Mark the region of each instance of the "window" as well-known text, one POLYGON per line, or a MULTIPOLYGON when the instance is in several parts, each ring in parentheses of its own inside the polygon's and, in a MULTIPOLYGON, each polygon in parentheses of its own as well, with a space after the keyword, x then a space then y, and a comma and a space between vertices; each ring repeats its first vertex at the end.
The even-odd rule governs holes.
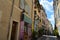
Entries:
POLYGON ((24 9, 24 0, 20 0, 20 6, 18 6, 22 9, 24 9))
POLYGON ((25 10, 28 14, 29 16, 31 12, 31 10, 29 6, 25 0, 25 10))
POLYGON ((41 19, 38 20, 41 22, 41 19))
POLYGON ((38 12, 34 11, 34 18, 36 18, 36 13, 38 12))
POLYGON ((58 9, 58 16, 60 19, 60 9, 58 9))
POLYGON ((34 2, 34 8, 37 8, 36 2, 38 1, 36 0, 34 2))
POLYGON ((57 19, 60 20, 60 9, 58 7, 58 12, 57 19))
POLYGON ((45 25, 44 19, 43 21, 42 19, 42 23, 45 25))

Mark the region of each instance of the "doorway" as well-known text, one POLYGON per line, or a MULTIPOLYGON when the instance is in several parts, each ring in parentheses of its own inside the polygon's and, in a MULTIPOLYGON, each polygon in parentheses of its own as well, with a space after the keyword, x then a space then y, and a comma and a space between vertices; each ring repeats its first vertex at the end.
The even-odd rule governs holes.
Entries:
POLYGON ((11 36, 11 40, 16 40, 17 30, 18 22, 13 21, 12 26, 11 36))

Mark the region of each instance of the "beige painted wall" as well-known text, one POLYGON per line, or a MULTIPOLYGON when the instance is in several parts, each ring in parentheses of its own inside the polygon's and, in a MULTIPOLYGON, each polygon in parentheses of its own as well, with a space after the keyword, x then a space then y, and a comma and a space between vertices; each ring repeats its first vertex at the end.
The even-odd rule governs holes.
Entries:
POLYGON ((0 40, 7 40, 8 27, 9 19, 10 14, 11 6, 7 1, 8 0, 0 0, 0 9, 2 12, 1 16, 2 14, 0 21, 1 19, 0 26, 0 40))
MULTIPOLYGON (((7 40, 8 29, 9 25, 8 27, 9 23, 9 20, 11 12, 12 2, 11 2, 8 0, 0 0, 0 11, 2 11, 2 14, 0 13, 1 14, 0 19, 0 40, 7 40)), ((19 32, 20 22, 20 16, 21 10, 17 7, 19 6, 17 6, 19 1, 18 0, 16 4, 15 2, 16 5, 14 5, 12 18, 10 25, 10 30, 9 34, 10 32, 9 37, 10 38, 12 26, 12 21, 14 21, 18 22, 18 25, 17 36, 16 40, 18 39, 19 32)), ((16 2, 16 0, 14 1, 16 2)))
MULTIPOLYGON (((13 12, 11 20, 8 18, 10 18, 11 10, 12 4, 12 0, 0 0, 0 40, 7 40, 8 29, 9 25, 8 27, 9 23, 9 19, 10 20, 10 27, 9 36, 8 40, 10 40, 12 27, 12 22, 14 21, 18 22, 18 25, 17 36, 16 40, 18 40, 19 34, 20 22, 20 16, 22 11, 19 7, 19 0, 15 0, 14 5, 13 12)), ((32 5, 31 1, 33 0, 29 1, 31 0, 26 0, 26 1, 29 5, 31 9, 31 15, 32 13, 32 5)), ((31 16, 30 17, 31 19, 31 16)))
MULTIPOLYGON (((56 22, 57 20, 56 26, 57 24, 58 31, 60 36, 60 18, 57 17, 56 22)), ((58 17, 58 8, 60 12, 60 2, 57 7, 57 10, 56 13, 58 17)))

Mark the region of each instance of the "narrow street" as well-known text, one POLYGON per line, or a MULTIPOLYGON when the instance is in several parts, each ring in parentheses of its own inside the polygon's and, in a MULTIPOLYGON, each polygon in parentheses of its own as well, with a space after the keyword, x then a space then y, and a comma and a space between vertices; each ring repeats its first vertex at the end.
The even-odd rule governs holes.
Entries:
POLYGON ((0 0, 0 40, 60 40, 60 0, 0 0))
POLYGON ((39 38, 37 39, 39 40, 58 40, 57 37, 53 36, 43 36, 39 38))

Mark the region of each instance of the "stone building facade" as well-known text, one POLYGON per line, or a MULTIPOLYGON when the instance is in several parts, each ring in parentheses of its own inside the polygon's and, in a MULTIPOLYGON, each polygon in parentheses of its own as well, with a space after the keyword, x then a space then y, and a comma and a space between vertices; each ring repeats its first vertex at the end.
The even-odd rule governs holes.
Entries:
MULTIPOLYGON (((20 32, 21 28, 20 30, 21 26, 21 22, 22 24, 26 25, 24 24, 25 23, 28 22, 26 23, 30 24, 26 26, 28 26, 28 29, 31 29, 29 31, 27 37, 28 37, 27 40, 28 40, 30 35, 29 36, 29 32, 31 33, 31 31, 32 25, 31 27, 32 23, 31 14, 33 13, 32 10, 32 0, 0 0, 0 40, 19 40, 19 36, 21 33, 20 32), (21 18, 21 15, 24 14, 24 17, 23 17, 22 16, 22 19, 21 18), (23 19, 23 18, 24 18, 25 19, 22 21, 19 20, 21 20, 23 19), (23 22, 24 21, 24 22, 23 24, 23 22)), ((24 28, 24 27, 23 26, 23 28, 24 28)), ((23 33, 24 33, 24 32, 23 31, 23 33)))
POLYGON ((60 35, 60 0, 53 0, 54 2, 53 6, 54 8, 54 14, 55 20, 55 24, 58 29, 59 35, 60 35))

